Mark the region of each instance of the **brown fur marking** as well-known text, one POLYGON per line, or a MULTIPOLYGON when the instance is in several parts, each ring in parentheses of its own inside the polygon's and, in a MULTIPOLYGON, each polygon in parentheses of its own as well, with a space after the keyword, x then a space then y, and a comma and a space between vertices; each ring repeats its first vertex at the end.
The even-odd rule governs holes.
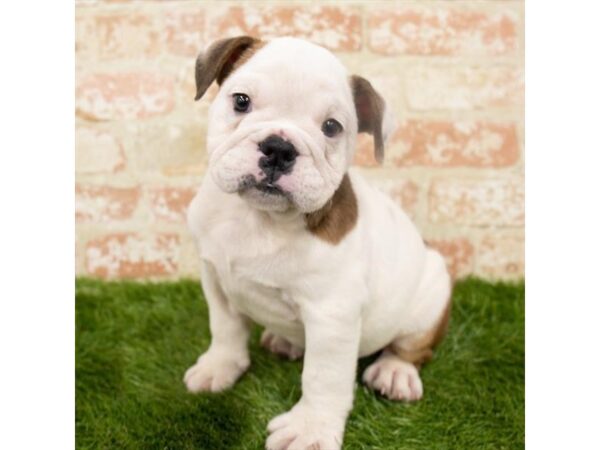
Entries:
POLYGON ((323 208, 317 211, 310 213, 305 216, 308 230, 316 236, 335 245, 339 243, 344 237, 348 233, 352 230, 357 221, 358 215, 358 207, 356 197, 348 174, 345 174, 340 185, 332 197, 323 208))
POLYGON ((196 62, 195 75, 197 90, 195 100, 199 100, 204 94, 213 81, 216 81, 219 85, 236 69, 250 58, 255 53, 257 49, 263 46, 264 42, 249 36, 239 36, 239 37, 223 39, 215 42, 204 52, 198 55, 196 62))
POLYGON ((384 111, 386 106, 384 100, 375 90, 369 81, 357 75, 351 75, 350 80, 358 122, 358 132, 366 132, 372 135, 374 139, 375 157, 378 163, 382 163, 384 159, 383 124, 384 111))
POLYGON ((231 70, 228 75, 232 73, 249 60, 256 52, 267 44, 267 41, 263 41, 257 39, 248 47, 244 49, 244 50, 240 57, 236 59, 232 65, 231 70))
POLYGON ((448 329, 451 312, 452 303, 450 295, 445 308, 436 325, 427 331, 405 336, 395 340, 388 348, 401 359, 414 365, 418 368, 433 358, 433 350, 442 340, 448 329))

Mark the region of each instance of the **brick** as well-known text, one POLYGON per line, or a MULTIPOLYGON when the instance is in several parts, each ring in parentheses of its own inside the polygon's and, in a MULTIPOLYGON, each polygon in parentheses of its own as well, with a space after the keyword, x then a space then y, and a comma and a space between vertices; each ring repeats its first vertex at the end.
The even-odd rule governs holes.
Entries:
POLYGON ((200 259, 198 256, 198 250, 194 239, 190 233, 186 232, 181 235, 180 251, 178 265, 178 276, 188 278, 198 278, 201 270, 200 265, 200 259))
POLYGON ((131 155, 131 164, 135 171, 158 173, 169 176, 192 175, 201 175, 206 167, 207 157, 205 152, 206 128, 202 123, 198 123, 190 119, 189 121, 181 121, 169 123, 164 122, 158 123, 139 124, 135 133, 135 148, 140 149, 131 155))
POLYGON ((75 21, 75 53, 77 58, 95 57, 98 53, 98 46, 97 31, 94 22, 93 17, 80 14, 76 14, 75 21))
POLYGON ((468 225, 481 226, 485 225, 498 226, 519 226, 524 224, 524 186, 523 179, 519 177, 511 177, 509 178, 460 180, 456 179, 439 179, 432 182, 428 193, 429 205, 428 215, 431 222, 459 225, 468 225))
POLYGON ((444 7, 426 8, 416 8, 412 6, 400 6, 393 9, 387 8, 373 12, 368 18, 370 48, 375 52, 387 55, 444 55, 489 56, 503 55, 513 53, 517 45, 517 18, 514 12, 506 10, 502 11, 486 12, 444 7))
POLYGON ((126 163, 121 143, 109 132, 101 131, 79 126, 76 129, 75 142, 76 154, 76 172, 82 174, 105 173, 114 173, 123 170, 126 163))
POLYGON ((88 185, 76 184, 75 208, 77 221, 84 222, 104 223, 119 220, 124 220, 130 218, 134 212, 138 204, 141 194, 139 187, 121 188, 106 186, 88 185))
POLYGON ((471 274, 473 270, 475 251, 473 244, 467 238, 456 238, 452 239, 427 239, 426 241, 429 246, 438 251, 444 256, 449 271, 453 278, 457 279, 471 274))
POLYGON ((406 212, 413 218, 416 214, 419 193, 419 189, 418 185, 411 181, 402 180, 404 181, 397 182, 390 190, 389 193, 392 199, 394 199, 403 209, 406 212))
POLYGON ((150 188, 148 193, 150 200, 150 204, 153 216, 157 219, 169 222, 185 223, 187 210, 189 205, 196 193, 196 189, 192 188, 165 187, 159 188, 150 188))
POLYGON ((375 158, 374 153, 374 147, 373 138, 371 135, 364 133, 360 133, 357 137, 356 150, 352 164, 364 167, 375 167, 379 166, 379 165, 375 158))
POLYGON ((410 67, 406 72, 406 96, 409 107, 414 110, 463 110, 489 108, 503 108, 521 106, 523 102, 523 91, 524 83, 522 69, 506 66, 482 67, 468 66, 464 67, 450 66, 437 66, 423 67, 410 67))
POLYGON ((139 278, 163 276, 176 274, 178 266, 177 262, 179 253, 179 238, 176 234, 162 233, 149 236, 144 236, 134 233, 114 233, 89 241, 86 247, 86 270, 89 275, 104 278, 139 278))
POLYGON ((411 180, 395 177, 394 179, 386 180, 380 180, 374 179, 369 181, 374 185, 388 195, 412 218, 416 217, 420 189, 418 185, 411 180))
POLYGON ((477 275, 488 278, 503 279, 518 279, 524 277, 525 264, 524 237, 521 230, 512 232, 498 232, 484 236, 478 246, 477 265, 476 271, 477 275))
POLYGON ((128 11, 98 15, 93 18, 98 41, 98 57, 106 59, 153 57, 159 55, 162 49, 160 36, 155 18, 145 14, 128 11))
POLYGON ((83 276, 86 274, 85 265, 85 239, 82 232, 81 233, 80 227, 76 226, 75 231, 75 276, 83 276))
MULTIPOLYGON (((401 122, 396 131, 386 144, 386 161, 392 161, 395 165, 403 167, 418 166, 449 167, 504 167, 516 164, 519 160, 520 153, 516 126, 514 122, 505 123, 499 122, 467 121, 438 121, 413 119, 401 122)), ((363 133, 358 136, 356 152, 353 163, 363 167, 375 167, 379 164, 375 161, 372 136, 363 133)))
POLYGON ((205 15, 203 9, 193 8, 179 9, 172 7, 167 12, 165 16, 165 23, 164 27, 166 45, 169 52, 177 55, 186 56, 196 56, 202 50, 205 45, 204 39, 205 23, 205 15))
POLYGON ((515 123, 499 123, 475 121, 462 121, 458 122, 419 120, 408 120, 403 122, 394 135, 391 144, 394 148, 394 163, 399 166, 470 167, 504 167, 513 165, 518 162, 520 153, 515 123))
POLYGON ((276 37, 289 35, 306 39, 335 51, 356 51, 361 49, 361 10, 355 7, 329 5, 321 6, 296 5, 294 6, 264 6, 259 9, 252 6, 233 6, 223 7, 212 13, 208 20, 208 27, 210 40, 218 39, 223 37, 247 34, 268 39, 276 37))
POLYGON ((76 89, 76 109, 77 115, 85 119, 96 120, 142 119, 168 113, 174 108, 174 77, 169 75, 154 73, 132 72, 130 73, 102 73, 89 75, 80 80, 76 89))

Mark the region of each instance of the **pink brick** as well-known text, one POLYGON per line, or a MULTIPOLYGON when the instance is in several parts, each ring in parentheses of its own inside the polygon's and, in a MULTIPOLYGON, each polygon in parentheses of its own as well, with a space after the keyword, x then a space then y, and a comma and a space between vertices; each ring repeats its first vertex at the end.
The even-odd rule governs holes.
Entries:
POLYGON ((161 188, 151 188, 149 191, 150 204, 154 217, 160 220, 171 222, 185 223, 187 210, 189 205, 196 193, 196 189, 190 188, 163 187, 161 188))
POLYGON ((411 181, 404 180, 396 183, 389 192, 390 196, 402 207, 405 212, 414 217, 416 214, 419 191, 418 185, 411 181))
POLYGON ((460 278, 470 274, 473 269, 475 251, 471 242, 465 238, 459 238, 455 239, 442 239, 426 240, 427 244, 441 253, 444 257, 449 271, 453 278, 460 278))
POLYGON ((413 181, 399 177, 392 179, 385 180, 372 179, 369 182, 388 195, 412 218, 416 218, 420 190, 419 186, 413 181))
POLYGON ((106 222, 111 222, 117 220, 124 220, 130 218, 138 205, 141 193, 139 187, 121 188, 106 186, 87 185, 77 184, 76 189, 75 208, 77 220, 83 222, 93 222, 97 223, 106 222))
POLYGON ((357 138, 356 151, 354 157, 353 164, 364 167, 375 167, 379 166, 375 158, 374 153, 374 147, 373 138, 371 135, 364 133, 360 133, 357 138))
MULTIPOLYGON (((512 122, 456 121, 414 120, 401 121, 396 131, 386 144, 386 155, 385 160, 401 167, 420 166, 445 167, 504 167, 516 164, 519 160, 520 154, 516 124, 512 122)), ((373 141, 372 136, 362 133, 358 135, 357 148, 353 163, 365 167, 378 167, 374 156, 373 141)))
POLYGON ((168 75, 155 73, 133 72, 131 73, 103 73, 89 75, 79 81, 76 91, 76 110, 78 115, 84 119, 96 120, 142 119, 168 113, 173 109, 175 103, 174 98, 174 77, 168 75))
POLYGON ((170 52, 177 55, 188 56, 196 56, 202 50, 205 45, 204 39, 205 25, 205 15, 203 9, 195 8, 176 8, 170 7, 165 16, 165 38, 167 47, 170 52))
POLYGON ((428 67, 418 66, 407 69, 405 83, 407 103, 412 110, 464 110, 488 108, 502 108, 522 106, 524 83, 522 70, 515 67, 507 66, 480 67, 470 66, 446 66, 437 65, 428 67))
POLYGON ((423 8, 411 6, 398 6, 393 9, 386 8, 373 12, 368 19, 370 46, 373 51, 388 55, 404 54, 413 55, 448 55, 491 56, 509 54, 515 51, 517 43, 517 15, 511 11, 484 12, 450 7, 423 8))
POLYGON ((392 140, 392 144, 401 155, 394 158, 395 164, 399 166, 415 166, 456 167, 460 166, 477 167, 502 167, 514 165, 519 159, 519 148, 516 127, 515 123, 499 123, 475 121, 462 121, 458 122, 419 120, 409 120, 402 123, 392 140))
POLYGON ((115 173, 125 168, 125 158, 121 143, 110 133, 103 131, 77 125, 75 138, 76 158, 76 172, 84 174, 101 173, 115 173))
POLYGON ((114 233, 89 241, 86 247, 86 269, 88 274, 104 278, 139 278, 171 275, 177 273, 179 252, 179 237, 174 234, 163 233, 150 236, 144 236, 133 233, 114 233))
POLYGON ((293 6, 233 6, 221 7, 218 11, 214 11, 208 19, 208 25, 210 40, 218 39, 223 37, 247 34, 268 39, 275 37, 290 35, 307 39, 336 51, 355 51, 361 49, 361 14, 358 8, 350 6, 311 6, 298 4, 293 6))
POLYGON ((487 278, 514 279, 523 278, 525 269, 524 238, 522 231, 503 232, 490 233, 483 237, 479 245, 477 260, 477 274, 487 278))
POLYGON ((452 179, 439 179, 432 182, 429 192, 429 220, 434 223, 443 223, 457 225, 521 226, 524 222, 524 186, 523 179, 519 177, 511 177, 509 178, 481 179, 468 179, 464 180, 452 179))

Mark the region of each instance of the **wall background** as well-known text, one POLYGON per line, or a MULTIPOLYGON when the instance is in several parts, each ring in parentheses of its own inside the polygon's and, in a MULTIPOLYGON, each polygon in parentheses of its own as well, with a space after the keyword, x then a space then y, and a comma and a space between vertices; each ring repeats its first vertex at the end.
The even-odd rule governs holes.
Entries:
POLYGON ((389 193, 412 216, 428 241, 443 252, 455 276, 474 274, 487 278, 519 279, 524 273, 524 7, 522 1, 484 0, 458 1, 237 2, 223 1, 96 1, 76 1, 76 274, 102 277, 173 278, 181 276, 198 277, 196 252, 184 221, 186 207, 205 172, 205 119, 215 85, 201 101, 194 102, 194 62, 197 52, 215 39, 247 33, 265 38, 287 34, 307 38, 334 51, 352 72, 367 77, 392 106, 399 120, 399 129, 388 144, 385 165, 375 166, 369 137, 360 140, 355 162, 366 176, 389 193))

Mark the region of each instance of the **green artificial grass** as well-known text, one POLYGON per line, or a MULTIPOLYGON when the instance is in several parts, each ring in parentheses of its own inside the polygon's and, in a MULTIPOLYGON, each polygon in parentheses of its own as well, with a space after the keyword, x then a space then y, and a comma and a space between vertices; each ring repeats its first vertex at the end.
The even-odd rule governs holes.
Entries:
MULTIPOLYGON (((225 393, 194 395, 187 393, 182 382, 183 373, 209 345, 207 310, 198 282, 192 281, 161 283, 107 282, 79 278, 76 282, 76 442, 79 449, 264 449, 268 419, 289 409, 300 397, 301 362, 286 362, 258 346, 259 328, 254 329, 251 345, 252 366, 234 387, 225 393)), ((424 398, 415 405, 389 401, 371 392, 358 381, 353 410, 347 423, 344 449, 511 449, 524 447, 524 284, 493 284, 471 279, 457 283, 454 293, 454 305, 449 334, 438 349, 434 358, 421 372, 425 390, 424 398)), ((373 357, 359 361, 359 375, 373 357)))

